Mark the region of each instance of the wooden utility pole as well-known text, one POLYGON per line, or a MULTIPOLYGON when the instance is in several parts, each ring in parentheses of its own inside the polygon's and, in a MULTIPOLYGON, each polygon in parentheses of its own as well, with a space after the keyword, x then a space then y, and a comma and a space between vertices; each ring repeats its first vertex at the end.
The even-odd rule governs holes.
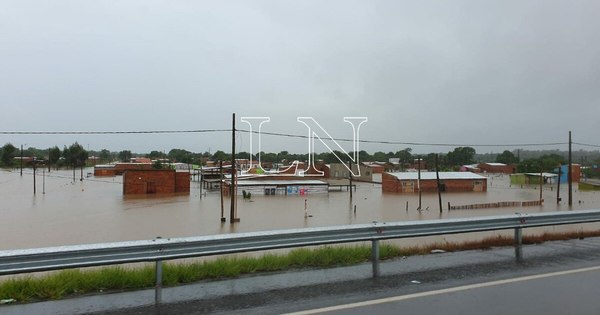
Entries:
MULTIPOLYGON (((540 168, 540 192, 539 196, 540 206, 543 198, 542 192, 543 190, 543 183, 544 179, 543 174, 543 169, 541 165, 540 168)), ((541 164, 541 161, 540 162, 541 164)))
POLYGON ((224 216, 224 208, 223 189, 224 189, 223 184, 223 162, 221 159, 219 162, 220 182, 219 186, 220 190, 220 194, 221 212, 221 222, 226 222, 226 218, 224 216))
POLYGON ((42 167, 43 171, 43 194, 45 194, 45 167, 42 167))
POLYGON ((560 198, 560 188, 561 178, 562 172, 561 174, 562 168, 562 167, 559 162, 558 170, 558 174, 557 191, 557 204, 559 204, 561 199, 560 198))
POLYGON ((36 161, 35 158, 32 162, 33 166, 33 193, 35 196, 36 192, 36 161))
POLYGON ((438 154, 436 154, 435 157, 435 162, 436 176, 437 186, 439 205, 439 212, 442 213, 442 205, 441 188, 439 175, 438 158, 438 154))
POLYGON ((352 167, 352 161, 348 161, 349 175, 349 183, 350 199, 352 199, 353 195, 352 189, 353 187, 352 183, 353 185, 352 178, 353 180, 352 167))
POLYGON ((421 204, 422 198, 420 185, 421 173, 421 158, 418 158, 418 179, 417 183, 418 193, 418 206, 417 210, 421 211, 421 204))
POLYGON ((568 157, 568 205, 571 207, 573 203, 572 197, 572 144, 571 131, 569 131, 569 141, 568 150, 569 148, 568 157))
POLYGON ((20 158, 20 176, 24 175, 23 174, 23 146, 21 143, 20 158))
POLYGON ((231 193, 230 198, 231 196, 230 215, 230 223, 232 224, 236 222, 239 222, 239 218, 237 218, 236 209, 236 172, 237 174, 236 167, 235 141, 235 113, 233 113, 232 118, 232 143, 231 166, 231 193))

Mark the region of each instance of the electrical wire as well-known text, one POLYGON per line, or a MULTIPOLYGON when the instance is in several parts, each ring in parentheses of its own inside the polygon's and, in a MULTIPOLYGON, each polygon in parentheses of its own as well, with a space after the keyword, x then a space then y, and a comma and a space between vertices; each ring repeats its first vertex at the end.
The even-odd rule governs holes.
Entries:
MULTIPOLYGON (((168 134, 191 133, 206 133, 231 132, 231 129, 197 129, 193 130, 155 130, 133 131, 0 131, 0 135, 102 135, 125 134, 168 134)), ((373 140, 358 139, 359 144, 360 143, 394 145, 421 146, 463 147, 532 147, 547 146, 568 145, 568 142, 527 143, 497 143, 493 144, 471 143, 437 143, 419 142, 397 141, 373 140)), ((305 139, 309 139, 309 135, 301 135, 276 132, 254 131, 236 128, 236 132, 250 133, 271 136, 305 139)), ((327 141, 354 142, 354 139, 325 137, 320 140, 327 141)), ((583 146, 600 148, 600 145, 571 142, 574 144, 583 146)))

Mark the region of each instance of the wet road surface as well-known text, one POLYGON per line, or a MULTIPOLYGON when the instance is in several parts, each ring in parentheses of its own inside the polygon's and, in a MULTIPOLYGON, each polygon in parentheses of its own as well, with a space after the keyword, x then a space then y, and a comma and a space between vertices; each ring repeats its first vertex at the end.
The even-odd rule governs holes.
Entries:
MULTIPOLYGON (((163 293, 164 304, 159 307, 152 306, 154 299, 153 290, 99 295, 66 300, 0 307, 1 314, 69 314, 95 312, 103 314, 275 314, 304 311, 334 306, 440 290, 561 271, 600 266, 600 237, 580 240, 549 242, 541 245, 524 245, 524 261, 519 263, 515 261, 513 248, 502 248, 490 250, 435 254, 409 257, 381 263, 382 278, 371 279, 371 264, 318 270, 305 270, 248 276, 237 279, 217 281, 206 281, 195 284, 165 289, 163 293), (116 308, 120 310, 108 311, 116 308)), ((562 297, 564 301, 574 301, 564 292, 588 290, 598 294, 598 289, 592 284, 588 287, 576 277, 556 277, 553 285, 542 285, 545 291, 537 293, 537 298, 547 297, 555 300, 562 297)), ((470 290, 449 293, 454 297, 466 293, 465 301, 484 300, 470 290)), ((514 292, 534 293, 533 289, 527 290, 526 281, 515 283, 514 292)), ((592 308, 600 307, 600 299, 590 299, 582 306, 592 308)), ((500 307, 505 299, 493 292, 489 302, 497 298, 500 307)), ((428 308, 429 302, 426 306, 412 305, 416 314, 428 308)), ((460 304, 461 300, 449 298, 447 302, 460 304)), ((590 279, 596 279, 598 272, 594 271, 590 279)), ((396 307, 382 304, 398 313, 396 307)), ((526 303, 532 298, 524 298, 520 301, 526 303)), ((498 286, 512 292, 513 288, 498 286)), ((446 302, 440 298, 440 307, 446 302)))

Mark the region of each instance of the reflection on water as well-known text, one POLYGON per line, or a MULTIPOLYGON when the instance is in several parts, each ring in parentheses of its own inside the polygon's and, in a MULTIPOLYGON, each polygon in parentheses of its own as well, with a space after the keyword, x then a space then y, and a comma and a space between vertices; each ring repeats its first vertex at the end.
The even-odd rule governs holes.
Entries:
MULTIPOLYGON (((510 187, 507 176, 494 176, 489 181, 489 191, 485 193, 450 193, 442 195, 444 211, 439 213, 437 194, 424 194, 422 200, 423 212, 416 211, 418 204, 418 195, 408 194, 382 194, 380 185, 360 183, 352 201, 346 191, 332 192, 327 195, 289 196, 253 196, 251 201, 238 200, 238 215, 242 221, 233 225, 221 222, 221 206, 218 191, 207 192, 201 197, 198 183, 192 183, 190 195, 152 196, 122 196, 122 178, 88 178, 72 182, 72 171, 52 171, 45 179, 45 194, 42 194, 42 175, 37 173, 37 194, 33 196, 33 182, 31 170, 25 170, 22 178, 17 171, 10 172, 2 169, 0 176, 0 249, 30 248, 63 245, 144 239, 181 237, 224 233, 365 223, 432 219, 542 211, 568 210, 566 203, 556 204, 556 187, 545 187, 543 194, 546 201, 543 207, 509 208, 447 211, 448 202, 454 205, 506 201, 528 201, 539 199, 539 187, 510 187), (305 218, 305 199, 308 213, 311 217, 305 218)), ((599 209, 600 192, 580 192, 574 187, 574 209, 599 209)), ((452 240, 475 236, 471 234, 466 236, 434 237, 428 239, 437 241, 452 240)), ((229 199, 225 197, 225 216, 229 217, 229 199)), ((561 194, 566 201, 567 194, 566 185, 562 185, 561 194)), ((414 239, 401 242, 415 243, 414 239)))

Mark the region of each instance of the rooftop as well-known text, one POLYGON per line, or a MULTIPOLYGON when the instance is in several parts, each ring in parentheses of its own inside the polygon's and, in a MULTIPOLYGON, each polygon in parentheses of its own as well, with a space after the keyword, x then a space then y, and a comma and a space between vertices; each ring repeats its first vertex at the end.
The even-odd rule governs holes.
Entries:
MULTIPOLYGON (((470 172, 439 172, 439 177, 441 180, 458 179, 487 179, 486 177, 470 172)), ((393 173, 387 173, 401 180, 418 180, 418 172, 395 172, 393 173)), ((421 180, 427 180, 436 179, 436 172, 421 172, 421 180)))

